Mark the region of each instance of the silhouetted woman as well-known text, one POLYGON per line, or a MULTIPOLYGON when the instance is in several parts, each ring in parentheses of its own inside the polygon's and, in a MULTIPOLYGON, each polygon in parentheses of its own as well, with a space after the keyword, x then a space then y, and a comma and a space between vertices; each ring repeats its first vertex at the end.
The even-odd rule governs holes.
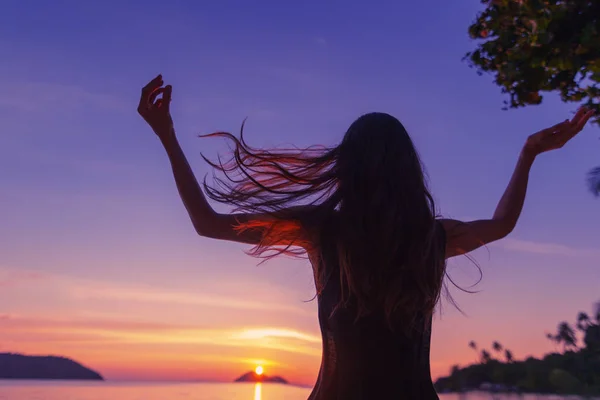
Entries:
POLYGON ((208 135, 228 138, 235 145, 231 159, 224 163, 209 163, 223 174, 212 187, 204 183, 204 191, 211 199, 236 207, 234 214, 220 214, 211 209, 177 141, 170 114, 171 86, 164 86, 160 74, 143 89, 138 111, 159 137, 170 159, 177 187, 197 233, 202 236, 251 244, 255 256, 270 257, 280 254, 307 254, 313 266, 323 347, 322 361, 318 379, 309 399, 438 399, 430 377, 429 354, 432 314, 444 287, 445 260, 505 237, 513 230, 522 209, 530 168, 538 154, 561 147, 581 130, 593 112, 581 108, 574 118, 529 136, 519 156, 513 176, 491 219, 466 222, 436 218, 434 202, 427 188, 419 157, 407 132, 397 118, 381 113, 365 114, 352 124, 337 147, 271 151, 252 148, 243 140, 227 133, 208 135))

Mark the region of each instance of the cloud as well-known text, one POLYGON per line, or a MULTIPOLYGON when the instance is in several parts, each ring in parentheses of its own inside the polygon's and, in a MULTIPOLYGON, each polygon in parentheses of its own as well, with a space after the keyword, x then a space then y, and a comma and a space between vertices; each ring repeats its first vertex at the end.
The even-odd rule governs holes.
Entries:
POLYGON ((321 340, 318 336, 284 327, 226 328, 210 328, 195 326, 157 324, 141 322, 136 323, 106 320, 62 320, 23 318, 16 317, 6 320, 0 319, 0 342, 28 343, 67 342, 71 345, 81 344, 87 346, 94 344, 107 345, 179 345, 190 346, 199 345, 271 349, 284 352, 319 356, 321 348, 321 340))
POLYGON ((74 288, 72 292, 73 296, 79 299, 108 299, 123 300, 135 302, 180 304, 247 310, 279 311, 289 313, 304 315, 304 316, 313 314, 301 308, 275 302, 264 302, 249 300, 246 298, 221 295, 213 293, 195 293, 176 291, 168 291, 158 288, 146 288, 139 286, 134 286, 110 287, 114 285, 94 285, 90 286, 78 286, 74 288))
POLYGON ((247 329, 242 332, 238 335, 238 338, 245 339, 260 339, 277 337, 282 338, 287 338, 296 339, 313 343, 321 343, 321 337, 313 335, 306 334, 295 330, 286 329, 270 328, 264 328, 262 329, 247 329))
POLYGON ((151 331, 156 332, 167 331, 175 329, 186 328, 186 325, 177 325, 159 322, 154 322, 116 319, 112 318, 86 318, 66 319, 36 318, 17 315, 0 315, 0 320, 4 328, 9 328, 31 330, 46 329, 59 331, 74 328, 84 330, 95 330, 134 331, 151 331))
POLYGON ((27 112, 34 112, 45 111, 53 113, 59 113, 65 110, 71 110, 84 108, 120 111, 128 110, 130 107, 127 103, 116 97, 108 94, 92 92, 85 89, 79 86, 59 83, 37 82, 4 82, 3 87, 5 95, 0 98, 0 107, 12 108, 27 112))
POLYGON ((0 266, 0 288, 12 288, 18 285, 36 285, 34 290, 38 293, 38 298, 45 295, 54 297, 58 294, 66 300, 80 303, 87 300, 109 301, 114 300, 130 303, 174 306, 198 306, 203 308, 226 309, 249 311, 277 312, 305 317, 314 317, 314 311, 307 309, 304 303, 292 304, 281 301, 281 296, 288 296, 287 291, 266 282, 240 282, 234 281, 224 282, 216 287, 209 284, 203 285, 199 284, 198 289, 193 291, 170 290, 160 286, 106 281, 95 279, 80 278, 67 275, 41 273, 36 271, 0 266))
POLYGON ((18 285, 34 281, 38 281, 46 278, 47 275, 34 271, 5 270, 0 269, 0 288, 5 288, 18 286, 18 285))
POLYGON ((508 238, 494 244, 495 246, 503 248, 507 250, 539 254, 564 256, 569 257, 600 257, 600 250, 590 249, 579 249, 560 244, 529 241, 517 239, 508 238))

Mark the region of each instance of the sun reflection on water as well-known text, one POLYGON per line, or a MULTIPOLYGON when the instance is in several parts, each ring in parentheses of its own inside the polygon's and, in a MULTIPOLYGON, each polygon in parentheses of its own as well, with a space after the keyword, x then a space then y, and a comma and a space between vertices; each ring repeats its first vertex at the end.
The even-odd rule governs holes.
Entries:
POLYGON ((262 384, 260 383, 256 383, 255 385, 254 400, 262 400, 262 384))

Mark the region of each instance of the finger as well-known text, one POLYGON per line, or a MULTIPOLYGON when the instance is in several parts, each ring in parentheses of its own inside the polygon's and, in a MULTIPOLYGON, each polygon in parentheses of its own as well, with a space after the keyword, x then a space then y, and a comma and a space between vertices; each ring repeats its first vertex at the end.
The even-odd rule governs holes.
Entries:
POLYGON ((164 96, 165 88, 159 87, 158 87, 149 94, 147 102, 148 104, 148 106, 153 105, 155 105, 156 98, 162 93, 163 93, 163 98, 164 96))
POLYGON ((585 112, 582 113, 578 112, 579 116, 571 122, 571 127, 569 130, 569 138, 571 138, 578 133, 582 131, 587 122, 594 114, 593 110, 585 109, 585 112))
POLYGON ((162 84, 163 80, 162 81, 162 76, 163 75, 159 74, 146 85, 142 90, 143 93, 149 93, 151 92, 158 87, 163 85, 162 84))
POLYGON ((580 132, 584 128, 586 124, 589 120, 595 113, 595 111, 593 110, 588 110, 580 119, 580 120, 576 122, 575 127, 576 132, 580 132))
POLYGON ((165 108, 165 109, 168 113, 170 110, 171 97, 172 91, 172 87, 171 85, 167 85, 164 90, 162 98, 162 104, 165 108))
POLYGON ((584 107, 580 107, 573 118, 570 120, 575 123, 576 123, 585 115, 588 110, 584 107))
POLYGON ((582 131, 584 127, 587 122, 594 114, 594 110, 588 110, 581 116, 580 116, 578 120, 571 123, 571 127, 563 133, 559 135, 561 145, 565 144, 582 131))
POLYGON ((147 108, 149 104, 149 95, 157 88, 163 85, 162 75, 158 75, 143 88, 138 107, 138 112, 143 112, 143 110, 147 108))

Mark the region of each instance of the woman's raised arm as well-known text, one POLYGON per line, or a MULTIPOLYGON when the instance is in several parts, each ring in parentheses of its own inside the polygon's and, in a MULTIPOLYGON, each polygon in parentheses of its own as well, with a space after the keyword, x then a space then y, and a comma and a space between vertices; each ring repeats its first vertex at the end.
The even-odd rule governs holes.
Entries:
POLYGON ((497 206, 492 218, 467 222, 448 219, 441 220, 447 234, 446 256, 451 257, 467 253, 487 244, 503 238, 513 231, 516 225, 522 210, 526 194, 530 169, 537 156, 541 153, 560 148, 581 131, 594 112, 582 107, 576 114, 572 120, 567 120, 552 127, 541 131, 529 136, 521 152, 511 179, 497 206))
POLYGON ((164 82, 160 74, 142 89, 138 112, 150 126, 159 138, 165 149, 169 159, 178 191, 194 227, 198 235, 213 238, 257 245, 261 241, 262 235, 261 230, 238 230, 235 226, 252 221, 262 221, 266 222, 272 219, 270 215, 252 214, 222 214, 215 212, 208 202, 198 182, 176 137, 172 118, 170 114, 170 107, 172 87, 168 85, 163 87, 164 82))

